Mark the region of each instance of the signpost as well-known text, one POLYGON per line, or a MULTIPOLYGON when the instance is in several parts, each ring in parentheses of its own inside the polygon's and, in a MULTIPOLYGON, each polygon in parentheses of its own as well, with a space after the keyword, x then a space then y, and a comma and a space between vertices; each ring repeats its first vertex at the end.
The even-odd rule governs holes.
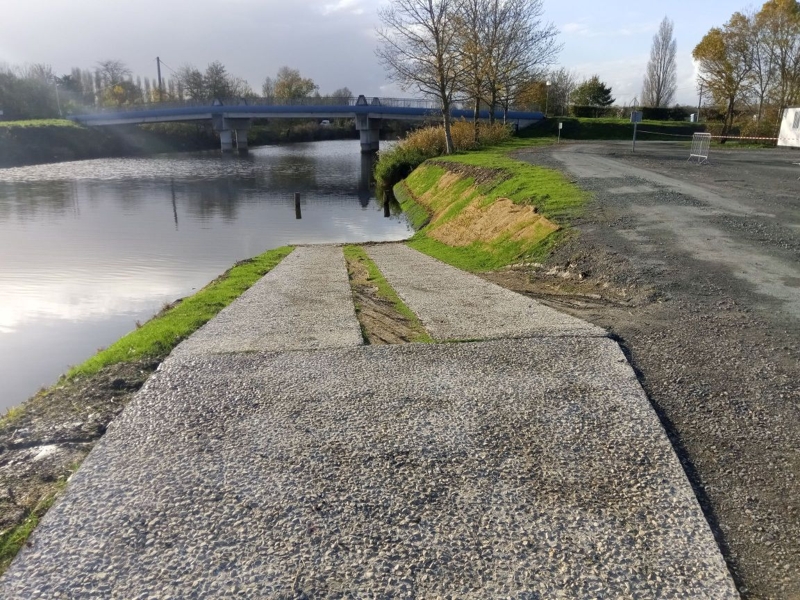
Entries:
POLYGON ((642 111, 633 111, 631 115, 631 121, 634 125, 633 136, 633 140, 632 151, 635 152, 636 143, 637 127, 638 123, 642 121, 642 117, 643 115, 642 111))
POLYGON ((558 139, 557 143, 561 144, 560 143, 561 132, 563 128, 563 122, 559 122, 558 127, 558 139))

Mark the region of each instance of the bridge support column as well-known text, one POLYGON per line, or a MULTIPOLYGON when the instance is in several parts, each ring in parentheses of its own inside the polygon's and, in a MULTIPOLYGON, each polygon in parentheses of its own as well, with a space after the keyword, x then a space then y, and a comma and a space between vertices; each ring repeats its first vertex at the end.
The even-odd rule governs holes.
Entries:
POLYGON ((220 140, 221 146, 221 151, 225 153, 233 151, 233 138, 232 131, 228 129, 224 129, 219 131, 220 140))
POLYGON ((215 115, 212 119, 214 130, 219 133, 222 152, 232 152, 234 145, 234 135, 237 149, 244 154, 248 151, 247 134, 252 121, 248 118, 231 118, 220 115, 215 115))
POLYGON ((356 129, 360 132, 361 153, 369 153, 379 151, 379 141, 380 119, 376 119, 370 118, 366 115, 356 115, 356 129))
POLYGON ((236 144, 238 152, 248 152, 247 129, 236 129, 236 144))

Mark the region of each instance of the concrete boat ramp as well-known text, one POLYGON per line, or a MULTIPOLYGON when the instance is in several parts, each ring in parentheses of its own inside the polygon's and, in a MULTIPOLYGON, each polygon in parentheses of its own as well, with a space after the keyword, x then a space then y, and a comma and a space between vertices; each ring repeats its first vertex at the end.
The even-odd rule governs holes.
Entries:
POLYGON ((2 598, 516 598, 737 598, 736 589, 681 467, 656 416, 619 347, 602 330, 445 265, 399 244, 366 247, 385 277, 440 344, 363 346, 340 247, 300 247, 226 310, 174 351, 96 446, 0 583, 2 598))

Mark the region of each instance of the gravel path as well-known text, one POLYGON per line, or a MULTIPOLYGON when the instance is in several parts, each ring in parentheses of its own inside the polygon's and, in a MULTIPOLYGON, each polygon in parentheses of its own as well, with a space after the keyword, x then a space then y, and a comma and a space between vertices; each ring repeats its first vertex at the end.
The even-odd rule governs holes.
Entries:
POLYGON ((276 351, 357 346, 363 343, 360 328, 356 318, 344 258, 340 246, 309 246, 297 248, 277 266, 233 303, 176 349, 172 355, 192 355, 231 352, 256 351, 276 351))
POLYGON ((544 166, 564 169, 570 180, 577 176, 564 167, 594 165, 596 173, 615 173, 615 177, 581 177, 577 183, 594 194, 584 214, 574 224, 581 233, 557 249, 553 257, 536 272, 519 271, 517 283, 501 280, 515 273, 494 273, 492 280, 524 292, 609 330, 624 346, 685 467, 743 597, 752 600, 800 599, 800 322, 800 183, 795 172, 796 153, 788 149, 745 150, 713 148, 709 165, 687 164, 688 146, 645 141, 631 155, 629 143, 597 142, 519 152, 518 157, 544 166))
POLYGON ((432 337, 438 341, 488 339, 536 336, 573 336, 577 335, 606 336, 605 330, 552 309, 524 296, 512 292, 448 265, 401 244, 386 244, 366 247, 367 252, 401 298, 420 319, 432 337))
POLYGON ((352 318, 339 301, 341 248, 300 248, 262 280, 258 290, 239 300, 165 361, 101 439, 0 582, 2 598, 409 598, 737 598, 735 587, 699 505, 657 417, 617 344, 580 320, 563 316, 401 247, 370 248, 379 265, 444 337, 538 336, 454 344, 358 345, 342 326, 333 337, 323 306, 352 318), (300 313, 325 325, 317 327, 303 321, 303 335, 332 347, 307 349, 278 327, 275 339, 258 339, 252 327, 271 338, 271 329, 253 323, 269 307, 274 324, 287 324, 300 313), (417 286, 393 272, 402 264, 421 277, 417 286), (454 313, 448 320, 433 306, 439 302, 454 313), (242 332, 239 352, 230 331, 242 332), (315 288, 299 294, 300 280, 315 288), (547 321, 537 330, 534 314, 547 321), (447 293, 434 294, 431 280, 447 293), (327 293, 335 302, 318 302, 327 293))

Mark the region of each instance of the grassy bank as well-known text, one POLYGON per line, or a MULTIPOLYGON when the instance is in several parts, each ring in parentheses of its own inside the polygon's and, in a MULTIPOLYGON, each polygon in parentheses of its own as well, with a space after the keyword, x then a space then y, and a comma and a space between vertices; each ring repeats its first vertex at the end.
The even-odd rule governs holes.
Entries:
POLYGON ((0 419, 0 451, 7 463, 15 464, 14 469, 0 470, 0 489, 8 492, 0 498, 0 574, 8 566, 90 448, 104 433, 107 425, 125 406, 155 367, 180 342, 208 321, 273 268, 292 251, 292 247, 281 247, 241 262, 192 296, 165 309, 157 316, 85 362, 71 370, 49 389, 42 391, 22 405, 13 409, 0 419), (61 449, 52 460, 37 461, 29 449, 53 444, 61 449), (24 438, 17 438, 20 431, 26 432, 24 438))
POLYGON ((531 144, 518 139, 508 143, 477 151, 428 160, 394 188, 395 194, 417 232, 409 242, 411 247, 465 270, 474 271, 494 270, 515 263, 541 260, 566 232, 565 225, 580 212, 588 196, 558 172, 524 163, 509 156, 512 151, 531 144))
POLYGON ((240 263, 195 294, 154 318, 67 373, 68 378, 91 375, 112 364, 128 361, 165 356, 179 343, 212 318, 274 267, 291 252, 292 247, 281 247, 240 263))

